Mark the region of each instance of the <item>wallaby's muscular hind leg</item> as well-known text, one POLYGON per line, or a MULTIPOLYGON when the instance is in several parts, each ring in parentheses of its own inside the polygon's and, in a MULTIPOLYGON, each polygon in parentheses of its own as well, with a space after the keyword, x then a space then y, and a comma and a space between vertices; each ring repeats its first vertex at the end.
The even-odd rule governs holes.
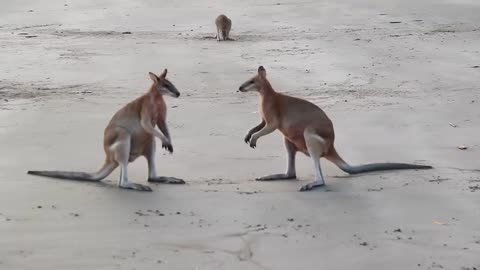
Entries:
POLYGON ((323 175, 321 170, 320 159, 323 155, 325 150, 325 140, 321 137, 312 131, 307 128, 304 133, 305 140, 308 152, 313 162, 314 167, 315 171, 315 181, 301 187, 299 191, 306 191, 314 189, 316 187, 322 186, 325 184, 323 175))
POLYGON ((160 183, 175 184, 185 184, 185 181, 181 179, 173 177, 157 176, 156 171, 155 161, 156 143, 154 139, 152 139, 150 146, 149 146, 144 154, 147 160, 148 168, 148 182, 160 183))
POLYGON ((142 191, 152 191, 151 188, 145 185, 129 182, 128 177, 128 171, 127 169, 129 160, 131 143, 130 142, 130 135, 126 135, 121 136, 117 141, 112 144, 111 149, 113 156, 114 160, 120 165, 121 173, 120 171, 119 187, 127 189, 130 189, 142 191))
POLYGON ((275 174, 263 176, 256 179, 258 181, 284 180, 291 179, 296 179, 295 158, 297 150, 296 146, 292 143, 286 138, 284 138, 284 142, 287 153, 287 165, 286 172, 283 174, 275 174))

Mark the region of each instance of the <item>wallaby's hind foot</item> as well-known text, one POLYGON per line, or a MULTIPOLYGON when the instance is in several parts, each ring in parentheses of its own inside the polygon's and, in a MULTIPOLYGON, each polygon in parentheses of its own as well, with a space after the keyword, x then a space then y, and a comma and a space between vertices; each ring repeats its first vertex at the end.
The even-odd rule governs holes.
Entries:
POLYGON ((270 175, 266 175, 255 179, 257 181, 268 181, 285 180, 289 180, 296 179, 296 175, 294 173, 293 175, 287 174, 274 174, 270 175))
POLYGON ((127 189, 135 190, 140 191, 145 191, 150 192, 153 190, 148 186, 139 184, 130 182, 124 182, 119 185, 120 188, 127 189))
POLYGON ((316 181, 309 183, 303 186, 299 189, 300 192, 313 190, 314 189, 325 185, 325 183, 320 181, 316 181))
POLYGON ((159 177, 150 178, 149 177, 148 182, 157 183, 174 184, 185 184, 186 182, 182 179, 177 178, 173 177, 157 176, 159 177))

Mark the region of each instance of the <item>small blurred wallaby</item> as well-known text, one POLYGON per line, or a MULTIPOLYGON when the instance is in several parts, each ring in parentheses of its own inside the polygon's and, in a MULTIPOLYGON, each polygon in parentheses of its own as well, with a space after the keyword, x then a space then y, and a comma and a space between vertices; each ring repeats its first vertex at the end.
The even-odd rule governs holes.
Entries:
POLYGON ((224 40, 224 41, 229 40, 234 40, 228 37, 231 29, 232 23, 230 19, 225 15, 221 14, 216 18, 215 22, 217 30, 217 34, 216 37, 217 41, 224 40))

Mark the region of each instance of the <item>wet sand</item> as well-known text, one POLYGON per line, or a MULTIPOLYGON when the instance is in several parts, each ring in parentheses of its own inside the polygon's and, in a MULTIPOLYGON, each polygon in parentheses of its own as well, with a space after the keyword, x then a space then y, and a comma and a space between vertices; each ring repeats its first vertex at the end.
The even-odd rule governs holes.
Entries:
MULTIPOLYGON (((28 0, 5 3, 0 11, 0 152, 0 269, 276 269, 472 269, 480 267, 480 143, 480 93, 478 87, 480 75, 480 5, 475 1, 356 1, 352 0, 299 2, 261 1, 47 1, 49 3, 28 0), (167 98, 169 125, 175 151, 172 156, 159 149, 157 156, 158 174, 183 178, 189 185, 152 185, 152 194, 117 189, 118 170, 99 185, 27 176, 27 169, 97 170, 103 162, 102 136, 104 127, 119 108, 149 89, 148 71, 160 73, 166 67, 170 78, 183 95, 178 99, 167 98), (349 176, 325 160, 322 164, 327 186, 311 192, 300 193, 296 190, 314 178, 310 159, 297 155, 297 181, 255 182, 254 177, 284 171, 285 156, 279 132, 260 139, 254 151, 242 141, 246 131, 259 122, 258 99, 254 93, 237 93, 238 86, 254 74, 259 65, 264 65, 275 90, 308 99, 323 108, 335 124, 337 150, 351 164, 386 161, 434 165, 434 170, 383 172, 349 176), (214 18, 223 12, 233 20, 232 42, 215 42, 214 18), (469 147, 459 151, 458 145, 469 147)), ((147 167, 143 157, 130 165, 130 179, 138 183, 146 183, 147 167)))

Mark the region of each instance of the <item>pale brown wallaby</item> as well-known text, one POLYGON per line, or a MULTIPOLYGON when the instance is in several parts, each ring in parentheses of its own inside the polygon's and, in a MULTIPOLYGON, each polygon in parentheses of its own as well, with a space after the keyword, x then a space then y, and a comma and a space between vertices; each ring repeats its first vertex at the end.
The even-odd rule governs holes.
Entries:
POLYGON ((106 177, 119 165, 121 169, 119 187, 127 189, 131 189, 143 191, 151 191, 150 187, 145 185, 129 182, 127 174, 127 167, 128 163, 133 161, 140 156, 145 156, 148 164, 148 181, 160 183, 182 184, 186 182, 178 178, 157 176, 155 166, 155 154, 156 148, 155 137, 159 138, 162 143, 162 147, 172 153, 173 149, 170 136, 166 122, 166 112, 167 110, 163 95, 169 95, 176 98, 180 96, 179 92, 176 88, 170 81, 166 79, 167 71, 166 68, 161 75, 157 76, 150 72, 149 75, 153 82, 148 92, 126 105, 115 114, 105 129, 103 142, 106 159, 104 165, 98 172, 94 173, 59 171, 28 171, 29 174, 66 179, 89 181, 100 181, 106 177), (157 125, 159 130, 155 129, 157 125))
POLYGON ((311 157, 315 170, 315 181, 301 187, 300 191, 307 191, 325 184, 321 170, 319 158, 324 157, 332 162, 345 172, 352 174, 375 171, 405 169, 431 169, 431 166, 399 163, 375 163, 356 166, 351 166, 342 159, 334 148, 334 141, 335 137, 333 124, 321 108, 308 101, 275 92, 266 77, 266 71, 263 66, 259 66, 257 75, 240 86, 239 91, 243 92, 254 91, 260 94, 260 107, 262 122, 250 130, 245 137, 245 142, 255 149, 258 139, 278 129, 284 135, 284 141, 287 152, 287 166, 286 173, 270 175, 258 178, 257 181, 264 181, 282 179, 296 179, 295 160, 296 151, 311 157))
POLYGON ((225 15, 222 14, 217 17, 215 21, 217 32, 217 41, 223 40, 225 41, 229 40, 233 41, 234 40, 229 37, 232 25, 232 21, 225 15))

